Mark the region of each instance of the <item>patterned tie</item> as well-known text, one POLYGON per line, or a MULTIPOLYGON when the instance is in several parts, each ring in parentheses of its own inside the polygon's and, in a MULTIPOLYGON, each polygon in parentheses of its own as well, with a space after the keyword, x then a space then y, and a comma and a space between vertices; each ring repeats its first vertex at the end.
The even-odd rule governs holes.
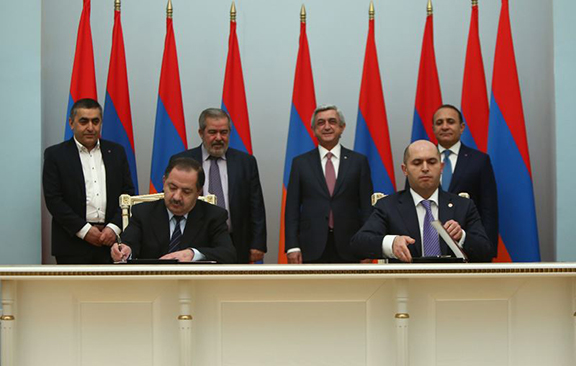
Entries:
MULTIPOLYGON (((325 176, 326 182, 330 195, 332 196, 334 191, 336 180, 335 168, 330 158, 334 155, 329 151, 326 155, 327 160, 325 168, 325 176)), ((330 229, 334 229, 334 224, 333 213, 330 209, 329 216, 329 220, 328 225, 330 229)))
POLYGON ((217 205, 220 207, 225 208, 225 200, 223 191, 221 178, 219 169, 218 164, 219 157, 210 156, 209 158, 211 162, 209 174, 209 189, 208 187, 209 192, 215 195, 217 199, 217 205))
POLYGON ((427 200, 424 200, 420 202, 427 212, 424 218, 423 229, 423 238, 424 256, 437 256, 441 255, 441 252, 439 242, 439 236, 438 234, 432 225, 432 221, 435 221, 431 209, 431 201, 427 200))
POLYGON ((442 182, 441 182, 443 190, 447 191, 449 190, 453 172, 452 166, 451 162, 449 158, 451 151, 447 149, 443 151, 444 159, 444 168, 442 174, 442 182))
POLYGON ((169 253, 180 250, 179 246, 181 241, 182 234, 180 226, 180 223, 184 216, 180 216, 174 215, 173 218, 175 221, 175 227, 170 240, 169 249, 169 253))

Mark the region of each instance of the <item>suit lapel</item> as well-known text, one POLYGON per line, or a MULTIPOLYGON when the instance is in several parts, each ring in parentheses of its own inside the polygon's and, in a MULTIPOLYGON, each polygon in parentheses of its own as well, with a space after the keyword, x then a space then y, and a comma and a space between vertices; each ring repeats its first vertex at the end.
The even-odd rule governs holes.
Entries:
MULTIPOLYGON (((226 161, 228 180, 228 198, 229 202, 228 203, 229 207, 232 207, 231 202, 233 202, 236 192, 236 188, 240 188, 233 183, 240 180, 236 178, 239 174, 240 164, 237 164, 235 154, 229 149, 226 153, 226 161)), ((241 187, 244 189, 249 189, 249 187, 241 187)))
POLYGON ((422 252, 421 247, 421 237, 418 218, 414 201, 411 195, 409 190, 407 190, 398 197, 398 209, 400 216, 401 216, 406 228, 408 229, 408 235, 414 239, 415 239, 414 247, 417 254, 415 255, 420 256, 422 252))
POLYGON ((339 190, 346 180, 346 175, 348 171, 350 164, 350 150, 349 150, 341 146, 341 155, 339 158, 339 162, 338 175, 333 195, 334 197, 339 191, 339 190))
POLYGON ((320 158, 320 154, 318 148, 316 148, 307 155, 307 159, 310 166, 311 170, 315 176, 322 190, 326 196, 330 196, 326 182, 326 180, 323 172, 320 158))
POLYGON ((199 233, 199 232, 204 225, 204 213, 203 215, 204 208, 201 202, 197 201, 196 205, 189 213, 187 218, 185 227, 180 246, 181 248, 192 247, 193 245, 199 243, 194 243, 194 240, 199 233))
POLYGON ((117 184, 115 183, 116 177, 114 173, 113 175, 114 170, 112 167, 114 163, 112 156, 112 152, 109 146, 104 141, 100 140, 100 146, 103 163, 105 168, 106 176, 106 189, 107 195, 112 192, 111 188, 117 184))
MULTIPOLYGON (((83 197, 86 197, 86 188, 84 175, 78 149, 74 140, 74 138, 71 138, 67 146, 67 150, 66 154, 69 160, 70 164, 70 169, 71 175, 69 176, 76 178, 76 183, 83 197)), ((86 199, 82 203, 83 211, 81 212, 86 212, 86 199)))
POLYGON ((152 224, 153 222, 153 232, 156 237, 156 241, 160 248, 160 253, 165 254, 168 252, 170 239, 170 229, 167 210, 163 200, 158 200, 152 214, 153 216, 152 224))

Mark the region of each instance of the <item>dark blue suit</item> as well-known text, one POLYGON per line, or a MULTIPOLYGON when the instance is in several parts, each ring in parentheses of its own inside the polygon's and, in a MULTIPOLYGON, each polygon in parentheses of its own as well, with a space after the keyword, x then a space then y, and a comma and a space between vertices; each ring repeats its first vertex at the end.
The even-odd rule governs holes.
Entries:
MULTIPOLYGON (((408 189, 380 199, 377 203, 372 214, 369 219, 351 241, 351 248, 359 258, 383 258, 382 242, 385 235, 406 235, 416 240, 414 244, 408 246, 412 257, 422 257, 422 243, 417 213, 411 193, 408 189)), ((466 239, 463 247, 471 262, 481 262, 490 260, 492 253, 491 244, 482 225, 476 208, 473 202, 469 199, 445 192, 440 189, 438 197, 439 203, 438 212, 439 220, 443 223, 449 220, 455 220, 466 232, 466 239)), ((441 251, 443 255, 452 255, 451 251, 445 242, 440 238, 441 251)))
POLYGON ((304 262, 315 261, 321 257, 325 249, 328 236, 328 220, 330 209, 332 209, 334 221, 334 238, 335 246, 340 257, 347 261, 357 261, 349 246, 350 239, 368 218, 372 210, 370 201, 373 190, 370 170, 367 158, 363 155, 342 147, 338 173, 333 195, 330 196, 322 168, 319 150, 316 148, 295 158, 292 163, 291 171, 287 193, 285 215, 285 249, 300 248, 304 262))
POLYGON ((463 192, 468 193, 475 204, 477 208, 487 235, 491 242, 493 247, 492 256, 496 257, 497 253, 498 233, 498 205, 496 184, 490 157, 486 154, 462 144, 459 152, 455 170, 449 187, 442 187, 449 192, 456 194, 463 192))
MULTIPOLYGON (((266 225, 265 210, 262 191, 256 159, 253 156, 229 147, 226 154, 228 181, 229 214, 233 231, 231 235, 237 253, 238 263, 249 263, 250 249, 256 249, 266 252, 266 225)), ((202 153, 201 146, 174 155, 171 159, 178 157, 188 157, 194 159, 202 164, 202 153)))

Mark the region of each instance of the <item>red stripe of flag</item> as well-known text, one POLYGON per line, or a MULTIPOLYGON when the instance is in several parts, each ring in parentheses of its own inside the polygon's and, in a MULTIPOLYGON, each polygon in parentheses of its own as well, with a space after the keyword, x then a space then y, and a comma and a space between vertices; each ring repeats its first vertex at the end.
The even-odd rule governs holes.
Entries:
POLYGON ((84 0, 78 30, 75 55, 71 79, 70 92, 66 120, 65 139, 69 139, 73 135, 68 123, 71 108, 74 102, 84 98, 89 98, 97 100, 97 92, 95 72, 93 46, 92 41, 90 19, 91 5, 89 0, 84 0))

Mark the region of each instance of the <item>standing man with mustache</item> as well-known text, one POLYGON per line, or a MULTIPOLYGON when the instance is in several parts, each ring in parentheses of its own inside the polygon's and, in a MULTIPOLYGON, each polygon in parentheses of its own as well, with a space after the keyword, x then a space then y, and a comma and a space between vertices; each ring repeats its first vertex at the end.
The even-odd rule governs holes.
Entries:
POLYGON ((313 113, 311 127, 319 143, 318 147, 293 159, 287 192, 285 218, 285 246, 288 262, 293 264, 310 263, 351 263, 359 261, 350 250, 350 239, 368 218, 371 212, 371 196, 373 192, 370 169, 367 158, 363 155, 347 149, 340 144, 340 138, 346 127, 344 116, 335 105, 325 105, 317 108, 313 113))
POLYGON ((498 211, 497 188, 490 158, 487 154, 464 145, 461 141, 461 136, 465 128, 465 124, 460 111, 452 105, 447 104, 440 107, 433 116, 433 131, 438 143, 438 147, 444 167, 441 178, 442 189, 448 192, 458 194, 463 192, 468 193, 478 209, 482 223, 492 244, 492 257, 497 257, 498 235, 498 211))
POLYGON ((110 246, 116 241, 116 237, 121 231, 121 212, 119 206, 119 195, 124 194, 134 194, 134 189, 124 148, 116 143, 100 139, 100 133, 102 121, 102 108, 96 100, 88 99, 80 99, 72 106, 69 123, 73 133, 73 138, 46 149, 43 172, 43 186, 46 205, 52 216, 52 252, 58 264, 97 264, 110 262, 110 246))
POLYGON ((213 194, 217 195, 217 204, 228 211, 229 215, 228 224, 230 235, 235 246, 239 263, 246 263, 260 261, 267 250, 266 239, 266 225, 265 210, 262 191, 256 159, 251 155, 235 149, 228 147, 232 127, 229 115, 223 109, 209 108, 202 112, 199 118, 199 128, 198 133, 202 140, 202 145, 175 155, 170 160, 180 157, 192 158, 201 163, 207 177, 203 187, 203 195, 213 194))
POLYGON ((427 140, 418 140, 405 149, 402 170, 409 182, 409 188, 381 199, 376 203, 374 211, 366 223, 351 240, 351 247, 357 256, 363 258, 391 258, 410 263, 414 257, 433 257, 453 254, 447 245, 440 237, 431 224, 433 220, 440 220, 449 235, 467 254, 470 261, 479 262, 490 260, 492 253, 492 248, 473 201, 439 189, 441 173, 444 165, 440 160, 440 155, 435 145, 427 140))

